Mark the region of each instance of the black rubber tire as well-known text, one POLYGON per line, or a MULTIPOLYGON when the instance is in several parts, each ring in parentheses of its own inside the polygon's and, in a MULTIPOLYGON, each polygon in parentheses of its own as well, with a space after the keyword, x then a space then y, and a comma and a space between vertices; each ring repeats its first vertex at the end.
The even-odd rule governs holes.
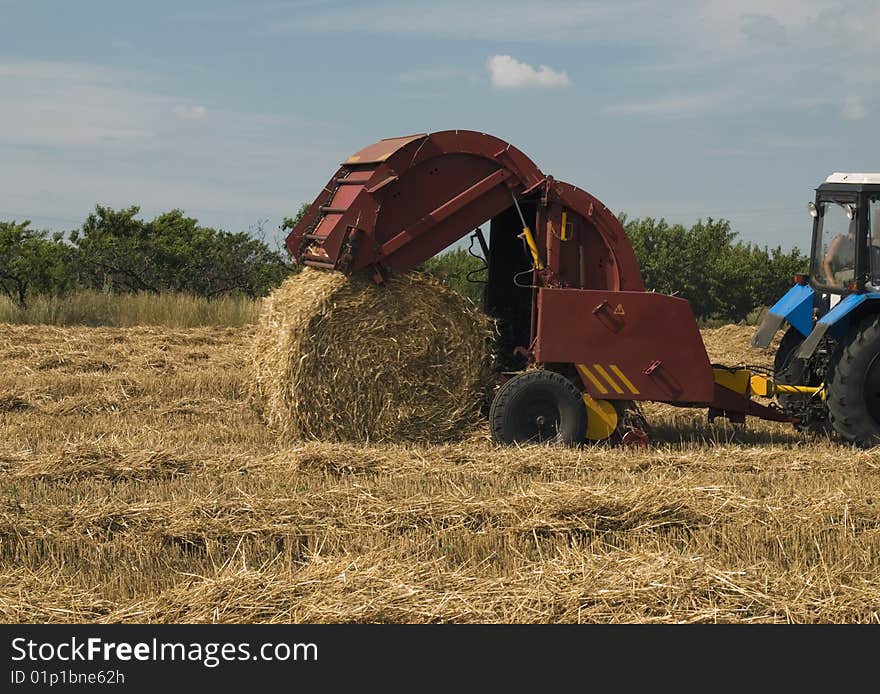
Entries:
POLYGON ((827 403, 832 427, 845 440, 860 446, 871 447, 880 443, 880 315, 873 315, 865 318, 850 332, 830 362, 827 391, 827 403))
POLYGON ((501 444, 530 443, 551 443, 570 446, 584 444, 587 431, 587 411, 581 393, 569 379, 556 372, 544 370, 531 370, 513 377, 500 388, 491 405, 489 419, 492 438, 494 442, 501 444))

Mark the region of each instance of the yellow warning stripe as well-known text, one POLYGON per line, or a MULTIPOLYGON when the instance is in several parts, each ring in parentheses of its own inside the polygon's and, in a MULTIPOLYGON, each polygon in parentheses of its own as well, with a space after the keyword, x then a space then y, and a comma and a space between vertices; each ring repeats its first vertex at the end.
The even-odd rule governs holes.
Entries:
MULTIPOLYGON (((618 382, 602 365, 594 363, 593 368, 605 382, 605 383, 598 377, 584 364, 577 364, 576 366, 581 372, 596 388, 602 394, 607 394, 610 392, 606 384, 612 388, 616 394, 625 394, 625 392, 618 382)), ((616 364, 609 364, 608 368, 631 394, 638 395, 641 393, 638 389, 622 371, 616 364)))
POLYGON ((577 368, 584 374, 597 389, 601 394, 607 394, 609 391, 592 373, 585 365, 581 364, 577 364, 577 368))
POLYGON ((600 364, 594 364, 593 367, 608 383, 613 388, 615 392, 619 394, 623 394, 625 392, 623 390, 617 383, 600 364))
POLYGON ((611 364, 610 368, 625 386, 629 389, 631 393, 636 394, 640 394, 640 392, 634 385, 615 364, 611 364))

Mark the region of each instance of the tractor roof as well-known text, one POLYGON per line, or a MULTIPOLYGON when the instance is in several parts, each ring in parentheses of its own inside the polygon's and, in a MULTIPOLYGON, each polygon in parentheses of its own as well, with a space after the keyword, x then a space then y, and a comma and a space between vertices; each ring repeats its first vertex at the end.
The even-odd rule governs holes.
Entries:
POLYGON ((857 184, 880 184, 880 173, 849 173, 835 172, 828 176, 825 182, 830 183, 857 184))
POLYGON ((866 192, 873 195, 880 192, 880 173, 852 173, 836 172, 828 176, 826 180, 817 187, 818 193, 854 195, 866 192))

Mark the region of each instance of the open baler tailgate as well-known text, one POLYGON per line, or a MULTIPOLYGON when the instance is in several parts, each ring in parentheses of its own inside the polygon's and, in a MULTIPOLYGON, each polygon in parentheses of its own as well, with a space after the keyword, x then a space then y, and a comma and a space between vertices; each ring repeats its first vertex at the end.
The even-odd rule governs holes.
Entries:
POLYGON ((292 231, 287 240, 288 247, 298 263, 326 269, 346 269, 341 254, 345 246, 350 253, 351 232, 362 228, 362 219, 373 197, 383 187, 371 182, 378 168, 397 150, 421 136, 415 136, 387 139, 366 148, 348 158, 323 189, 305 216, 292 231))
POLYGON ((469 131, 446 131, 383 140, 367 147, 346 159, 287 238, 287 246, 297 263, 349 273, 371 266, 388 270, 406 271, 418 265, 511 205, 512 192, 520 196, 545 182, 545 176, 524 154, 504 141, 486 134, 469 131))

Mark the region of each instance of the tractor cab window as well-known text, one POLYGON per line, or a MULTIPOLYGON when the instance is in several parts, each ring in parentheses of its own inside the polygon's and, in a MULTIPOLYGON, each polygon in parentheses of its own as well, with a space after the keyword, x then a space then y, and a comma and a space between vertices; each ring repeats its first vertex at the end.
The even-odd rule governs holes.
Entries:
POLYGON ((874 196, 869 199, 869 226, 868 230, 869 256, 869 263, 871 280, 870 284, 876 288, 880 286, 880 196, 874 196))
POLYGON ((857 229, 855 204, 826 201, 818 205, 818 214, 817 229, 812 256, 812 274, 818 282, 833 290, 843 290, 855 274, 856 229, 857 229))

